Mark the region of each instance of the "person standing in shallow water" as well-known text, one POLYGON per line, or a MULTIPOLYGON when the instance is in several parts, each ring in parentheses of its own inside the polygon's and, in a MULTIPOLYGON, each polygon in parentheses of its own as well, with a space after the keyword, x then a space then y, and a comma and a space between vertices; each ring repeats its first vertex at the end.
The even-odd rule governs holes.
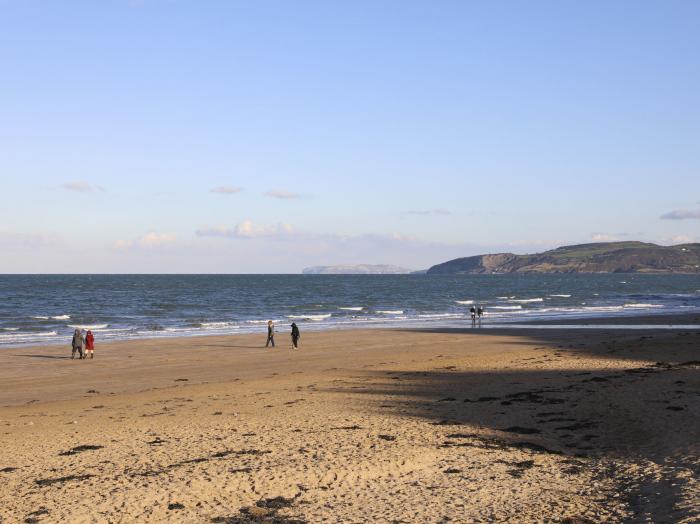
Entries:
POLYGON ((79 359, 83 359, 83 343, 84 341, 80 329, 75 329, 72 341, 72 354, 71 359, 75 359, 75 354, 77 351, 79 355, 79 359))
POLYGON ((85 339, 85 346, 86 352, 85 356, 87 359, 87 354, 89 354, 91 359, 94 358, 94 336, 91 330, 88 330, 85 339))
POLYGON ((296 323, 292 323, 291 326, 291 332, 292 346, 294 349, 298 349, 298 341, 300 337, 300 332, 298 327, 296 323))
POLYGON ((275 347, 274 336, 274 325, 272 321, 270 321, 272 320, 268 321, 268 332, 267 336, 266 349, 271 344, 273 348, 275 347))

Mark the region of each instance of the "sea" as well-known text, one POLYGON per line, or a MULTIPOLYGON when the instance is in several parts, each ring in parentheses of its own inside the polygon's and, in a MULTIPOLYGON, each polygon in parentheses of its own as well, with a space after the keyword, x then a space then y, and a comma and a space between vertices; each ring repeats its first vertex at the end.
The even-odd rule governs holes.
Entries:
POLYGON ((68 344, 75 328, 92 329, 98 341, 250 333, 265 333, 267 320, 273 320, 281 331, 295 321, 302 331, 311 330, 382 327, 468 326, 470 306, 483 306, 485 326, 512 325, 533 320, 561 320, 600 317, 628 317, 638 315, 700 312, 700 275, 600 274, 504 274, 498 275, 438 276, 428 275, 0 275, 0 347, 54 344, 68 344))

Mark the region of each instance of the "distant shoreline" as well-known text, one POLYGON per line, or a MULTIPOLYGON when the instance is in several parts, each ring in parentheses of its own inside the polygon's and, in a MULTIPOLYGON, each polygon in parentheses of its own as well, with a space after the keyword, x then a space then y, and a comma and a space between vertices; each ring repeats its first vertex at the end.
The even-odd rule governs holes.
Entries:
MULTIPOLYGON (((476 334, 483 330, 491 332, 505 331, 510 332, 520 330, 524 331, 536 330, 538 326, 569 326, 574 325, 584 327, 591 324, 593 330, 602 325, 641 326, 655 325, 660 329, 697 330, 696 326, 700 326, 700 310, 694 313, 679 314, 672 312, 665 312, 637 314, 613 314, 609 316, 583 317, 547 320, 517 320, 505 321, 501 320, 491 321, 487 317, 482 320, 482 327, 477 323, 473 327, 469 318, 459 322, 426 322, 421 325, 407 323, 393 326, 388 324, 346 326, 317 324, 304 326, 303 332, 320 333, 332 332, 338 336, 365 331, 417 331, 444 330, 454 332, 468 332, 476 334)), ((266 329, 260 328, 259 332, 242 332, 238 333, 216 334, 202 332, 183 335, 135 337, 120 339, 99 340, 99 330, 96 331, 98 343, 111 345, 128 344, 136 344, 143 342, 165 344, 169 342, 176 343, 193 339, 198 340, 259 336, 263 340, 266 329)), ((65 341, 61 342, 48 341, 42 344, 24 344, 0 346, 0 353, 4 350, 19 349, 23 350, 47 347, 55 348, 69 345, 70 337, 67 336, 65 341)), ((288 334, 286 324, 277 323, 277 338, 286 342, 288 334)), ((629 331, 634 331, 634 327, 630 327, 629 331)))

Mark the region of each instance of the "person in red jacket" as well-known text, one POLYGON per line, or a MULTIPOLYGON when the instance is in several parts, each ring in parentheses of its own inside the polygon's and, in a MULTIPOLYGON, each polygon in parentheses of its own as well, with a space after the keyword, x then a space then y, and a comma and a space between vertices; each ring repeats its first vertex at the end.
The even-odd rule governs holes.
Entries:
POLYGON ((94 358, 94 336, 91 331, 92 330, 88 330, 87 333, 85 341, 86 345, 86 353, 89 354, 91 359, 94 358))

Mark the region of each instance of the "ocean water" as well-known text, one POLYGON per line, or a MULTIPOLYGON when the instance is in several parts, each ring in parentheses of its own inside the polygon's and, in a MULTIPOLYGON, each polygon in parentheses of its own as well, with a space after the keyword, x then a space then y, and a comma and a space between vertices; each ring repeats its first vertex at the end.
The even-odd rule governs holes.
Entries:
POLYGON ((266 320, 272 319, 282 331, 294 320, 304 330, 383 326, 448 326, 467 325, 471 304, 485 307, 485 323, 515 323, 530 320, 693 312, 700 312, 700 275, 508 275, 436 276, 418 275, 0 275, 0 346, 17 346, 35 344, 69 344, 74 327, 92 329, 98 341, 103 340, 259 332, 264 336, 266 320))

